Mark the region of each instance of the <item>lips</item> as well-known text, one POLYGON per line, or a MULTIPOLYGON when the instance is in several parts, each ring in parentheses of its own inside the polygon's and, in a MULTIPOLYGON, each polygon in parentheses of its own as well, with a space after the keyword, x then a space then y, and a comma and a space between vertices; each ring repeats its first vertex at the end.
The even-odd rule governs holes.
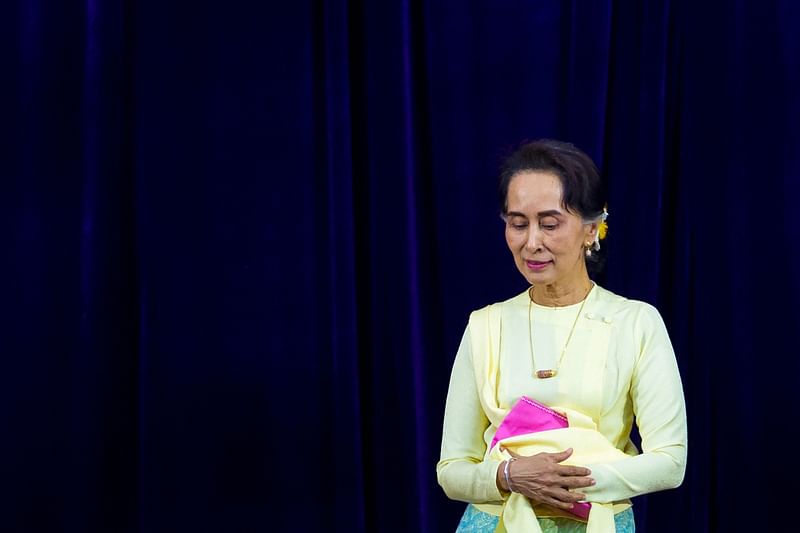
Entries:
POLYGON ((525 260, 526 266, 531 270, 538 271, 542 270, 552 263, 549 261, 543 261, 525 260))

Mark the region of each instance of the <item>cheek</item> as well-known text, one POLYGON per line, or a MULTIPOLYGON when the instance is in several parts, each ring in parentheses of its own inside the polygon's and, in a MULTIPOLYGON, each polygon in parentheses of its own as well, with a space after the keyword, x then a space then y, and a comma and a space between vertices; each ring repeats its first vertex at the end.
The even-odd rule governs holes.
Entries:
POLYGON ((512 253, 517 254, 521 245, 525 242, 524 234, 507 229, 505 232, 505 236, 507 244, 512 253))
POLYGON ((573 247, 571 240, 562 236, 550 236, 543 244, 553 255, 562 256, 569 253, 569 252, 573 247))
POLYGON ((572 237, 560 239, 557 243, 554 243, 554 248, 558 250, 559 255, 568 256, 570 257, 574 255, 583 253, 583 245, 584 241, 582 237, 575 239, 573 235, 572 237))

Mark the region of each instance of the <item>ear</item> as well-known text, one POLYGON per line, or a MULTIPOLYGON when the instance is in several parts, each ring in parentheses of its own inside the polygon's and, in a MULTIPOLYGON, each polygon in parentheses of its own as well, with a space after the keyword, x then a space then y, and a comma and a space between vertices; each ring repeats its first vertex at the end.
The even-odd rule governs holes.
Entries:
POLYGON ((599 222, 592 222, 590 223, 584 224, 585 237, 584 242, 594 242, 596 236, 599 230, 599 222))

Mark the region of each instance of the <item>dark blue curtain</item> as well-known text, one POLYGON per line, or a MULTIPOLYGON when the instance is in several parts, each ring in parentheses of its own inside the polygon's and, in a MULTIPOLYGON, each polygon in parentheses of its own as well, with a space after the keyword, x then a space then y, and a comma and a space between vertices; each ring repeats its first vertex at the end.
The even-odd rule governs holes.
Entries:
POLYGON ((685 1, 392 1, 200 2, 11 0, 0 7, 1 100, 0 207, 3 253, 0 397, 0 530, 6 532, 453 531, 464 504, 447 501, 434 479, 449 369, 470 310, 511 296, 525 286, 505 248, 495 195, 495 174, 502 155, 522 139, 553 137, 575 142, 601 165, 609 190, 609 262, 598 282, 621 294, 655 303, 666 318, 684 378, 690 425, 689 467, 681 489, 636 499, 637 529, 644 532, 765 530, 779 527, 781 515, 757 512, 786 492, 788 425, 799 368, 796 345, 800 264, 794 207, 800 194, 800 6, 791 0, 685 1))

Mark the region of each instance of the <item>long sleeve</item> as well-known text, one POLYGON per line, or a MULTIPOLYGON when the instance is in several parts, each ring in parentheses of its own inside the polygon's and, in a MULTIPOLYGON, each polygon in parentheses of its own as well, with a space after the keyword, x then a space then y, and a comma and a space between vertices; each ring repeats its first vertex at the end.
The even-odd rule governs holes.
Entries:
POLYGON ((597 484, 584 490, 589 501, 606 502, 616 501, 651 492, 678 487, 682 482, 685 471, 687 448, 687 427, 683 389, 673 349, 663 322, 657 310, 646 304, 642 304, 633 327, 633 342, 639 351, 633 370, 630 393, 634 413, 641 437, 643 453, 611 463, 588 465, 597 484))
POLYGON ((496 485, 496 473, 500 462, 493 460, 485 460, 486 446, 484 434, 490 424, 481 406, 475 379, 468 328, 463 337, 454 362, 447 398, 445 411, 441 455, 437 468, 438 481, 449 498, 472 503, 481 503, 502 501, 502 495, 496 485))
MULTIPOLYGON (((617 459, 611 455, 579 463, 591 468, 596 485, 583 489, 588 501, 600 503, 621 502, 631 497, 680 486, 685 473, 687 446, 687 427, 683 389, 675 355, 665 326, 657 310, 647 303, 622 298, 597 286, 591 306, 578 324, 570 347, 572 356, 562 360, 558 378, 551 380, 531 379, 531 356, 527 349, 530 342, 530 300, 527 292, 473 314, 454 363, 445 412, 441 459, 437 465, 438 480, 448 497, 476 504, 493 504, 499 513, 503 498, 496 485, 496 474, 501 456, 487 457, 487 446, 492 440, 496 427, 490 423, 489 416, 496 425, 523 395, 549 405, 589 416, 597 423, 596 430, 619 451, 631 452, 626 443, 634 420, 642 438, 642 453, 617 459), (502 326, 490 320, 502 315, 502 326), (482 368, 488 373, 476 379, 482 368)), ((563 309, 537 308, 533 331, 540 346, 562 346, 561 333, 569 330, 573 315, 563 309)))

